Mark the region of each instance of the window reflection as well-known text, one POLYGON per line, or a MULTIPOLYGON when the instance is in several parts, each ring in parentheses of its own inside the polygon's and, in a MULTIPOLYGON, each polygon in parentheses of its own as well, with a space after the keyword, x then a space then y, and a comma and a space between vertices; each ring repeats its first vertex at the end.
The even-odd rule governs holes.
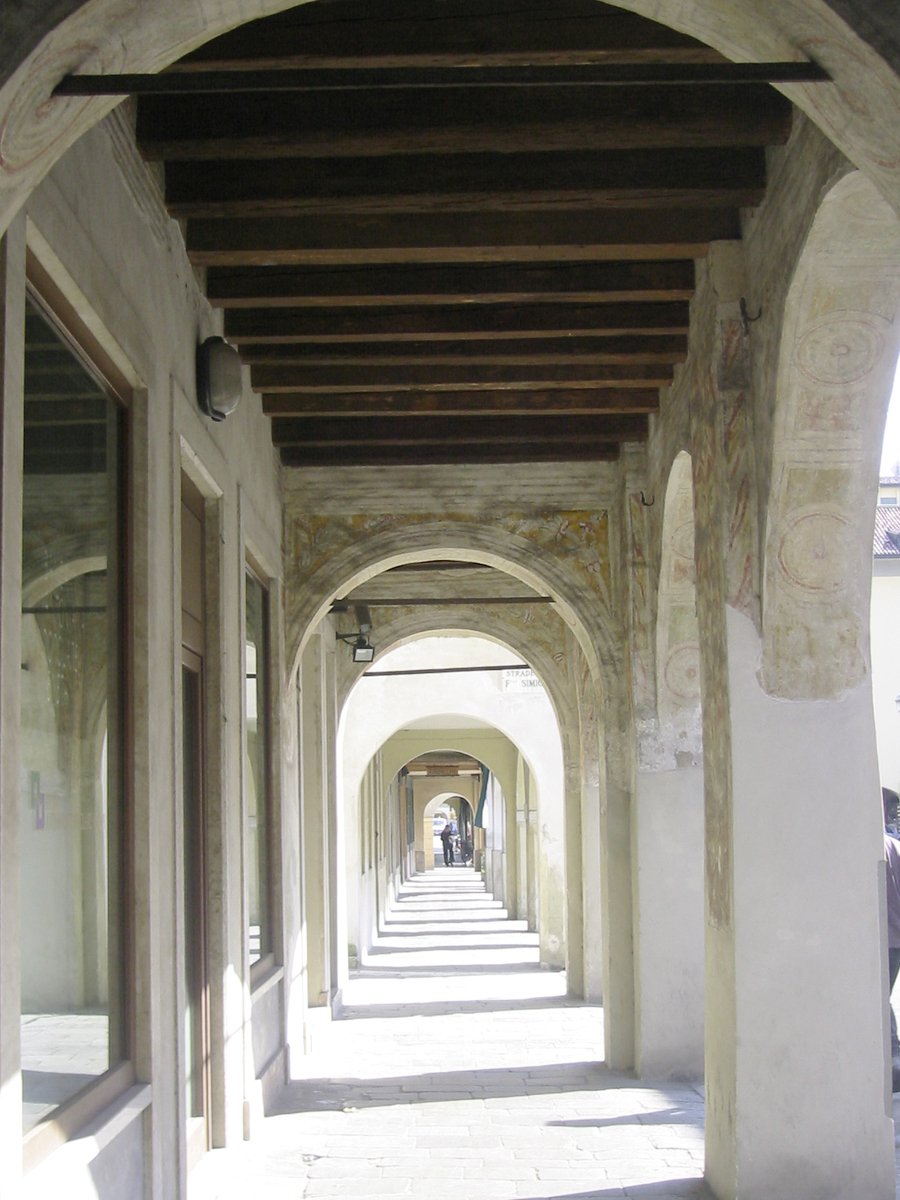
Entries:
POLYGON ((22 757, 21 797, 22 1067, 25 1129, 30 1128, 125 1057, 124 968, 121 890, 123 817, 120 581, 122 489, 120 464, 122 413, 37 307, 30 303, 26 314, 21 701, 22 757))
POLYGON ((269 850, 268 717, 268 688, 266 674, 267 648, 267 594, 262 584, 249 571, 246 576, 245 615, 246 626, 245 645, 246 803, 246 831, 248 878, 248 941, 249 959, 251 966, 272 950, 270 911, 269 850))

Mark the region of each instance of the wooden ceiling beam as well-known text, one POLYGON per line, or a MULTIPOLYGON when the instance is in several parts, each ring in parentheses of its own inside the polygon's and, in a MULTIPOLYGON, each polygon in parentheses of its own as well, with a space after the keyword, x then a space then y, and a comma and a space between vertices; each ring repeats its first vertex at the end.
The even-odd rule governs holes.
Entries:
POLYGON ((200 67, 252 69, 304 65, 310 63, 359 66, 452 63, 480 63, 555 62, 577 53, 581 61, 722 61, 717 52, 668 27, 601 3, 560 3, 549 21, 545 11, 523 5, 516 10, 515 19, 506 21, 502 46, 498 46, 496 15, 472 0, 457 0, 432 11, 408 0, 372 0, 364 17, 357 8, 335 3, 299 6, 249 24, 214 39, 182 59, 172 70, 195 70, 200 67))
POLYGON ((371 159, 264 159, 248 161, 172 162, 166 168, 166 204, 174 218, 294 216, 298 214, 437 213, 508 211, 625 208, 726 208, 758 205, 765 191, 766 160, 762 149, 718 149, 558 153, 552 152, 394 156, 380 159, 375 170, 371 159))
POLYGON ((304 367, 294 365, 262 364, 251 368, 252 387, 258 392, 309 392, 435 390, 470 390, 485 387, 509 387, 519 391, 532 387, 547 388, 564 385, 631 387, 644 389, 669 385, 674 372, 670 364, 636 365, 493 365, 473 367, 467 364, 435 367, 425 364, 390 367, 340 365, 336 366, 304 367))
POLYGON ((240 221, 206 218, 188 220, 186 238, 190 259, 197 266, 254 266, 428 262, 455 263, 564 260, 587 261, 690 259, 704 256, 710 241, 740 237, 738 211, 729 209, 659 209, 626 210, 445 213, 248 218, 240 221))
POLYGON ((538 91, 456 87, 435 92, 328 93, 142 97, 138 105, 137 136, 142 153, 150 160, 300 158, 511 152, 540 147, 543 152, 735 147, 758 147, 785 143, 791 127, 791 105, 768 84, 717 86, 713 97, 707 89, 680 86, 622 87, 608 91, 563 87, 538 91))
POLYGON ((617 389, 610 387, 593 390, 588 388, 516 391, 483 389, 476 391, 418 392, 369 392, 330 394, 264 393, 261 399, 266 415, 305 418, 370 416, 412 418, 423 416, 499 416, 516 417, 533 413, 560 416, 647 413, 659 411, 659 389, 617 389))
POLYGON ((376 306, 406 302, 412 304, 481 303, 554 301, 619 303, 641 301, 690 300, 694 290, 695 266, 693 260, 654 262, 574 262, 561 267, 554 264, 436 264, 420 266, 411 264, 377 267, 246 269, 208 268, 205 292, 212 303, 221 308, 348 306, 376 306))
POLYGON ((462 418, 428 417, 402 422, 374 417, 320 419, 316 421, 276 418, 272 420, 273 440, 277 446, 298 445, 374 445, 397 446, 426 444, 445 441, 459 445, 514 441, 518 443, 534 442, 552 444, 569 442, 584 438, 613 442, 645 439, 647 431, 647 420, 645 415, 611 415, 567 417, 529 415, 515 418, 471 416, 462 418))
POLYGON ((470 305, 369 309, 354 308, 310 310, 306 309, 230 310, 225 313, 225 336, 239 346, 248 342, 273 345, 305 342, 328 343, 381 341, 456 340, 462 338, 493 340, 504 336, 554 338, 583 334, 595 336, 652 335, 685 335, 689 328, 689 303, 673 302, 655 304, 572 304, 470 305))
POLYGON ((419 468, 435 465, 493 465, 546 462, 613 462, 619 458, 619 445, 614 442, 580 440, 553 446, 542 443, 518 443, 511 439, 505 443, 460 446, 448 443, 399 447, 361 446, 353 447, 291 446, 280 450, 281 461, 285 466, 315 468, 372 466, 378 468, 411 466, 419 468))
POLYGON ((309 343, 279 345, 244 343, 241 348, 242 361, 251 365, 268 363, 310 365, 396 366, 426 362, 432 365, 453 365, 461 362, 474 366, 514 362, 522 364, 586 364, 595 363, 618 364, 668 362, 684 362, 687 352, 686 335, 633 336, 582 338, 443 341, 439 342, 309 343))

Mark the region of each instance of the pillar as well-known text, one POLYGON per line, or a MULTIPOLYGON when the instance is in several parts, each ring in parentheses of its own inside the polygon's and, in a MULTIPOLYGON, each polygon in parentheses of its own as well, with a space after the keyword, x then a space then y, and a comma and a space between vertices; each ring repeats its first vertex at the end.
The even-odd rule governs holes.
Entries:
POLYGON ((840 1200, 851 1195, 874 1200, 893 1200, 895 1185, 887 1038, 883 872, 880 809, 871 700, 865 683, 830 701, 787 701, 766 695, 759 684, 760 640, 751 621, 729 609, 727 623, 729 711, 732 739, 731 788, 707 848, 714 867, 707 885, 707 1179, 721 1200, 765 1200, 774 1195, 797 1200, 840 1200))
POLYGON ((0 769, 3 778, 0 793, 0 1056, 0 1159, 3 1163, 4 1188, 12 1200, 21 1188, 21 1161, 22 1097, 20 1079, 20 928, 18 858, 20 787, 18 750, 21 610, 23 373, 24 369, 25 223, 22 216, 11 225, 0 243, 0 437, 0 564, 2 570, 0 596, 0 736, 4 749, 0 769))
POLYGON ((307 999, 310 1010, 328 1006, 330 987, 328 948, 328 910, 327 897, 329 885, 328 825, 325 806, 326 802, 327 766, 325 760, 325 679, 323 635, 318 631, 310 640, 303 653, 301 665, 301 840, 303 863, 307 966, 307 999))
POLYGON ((703 1078, 704 998, 703 772, 701 766, 685 765, 666 770, 639 770, 637 780, 634 824, 635 858, 635 963, 636 997, 635 1063, 638 1075, 653 1078, 698 1079, 703 1078))
POLYGON ((564 787, 566 927, 565 935, 567 984, 568 995, 582 999, 585 995, 583 882, 582 877, 582 850, 581 773, 577 757, 570 754, 567 746, 564 787))

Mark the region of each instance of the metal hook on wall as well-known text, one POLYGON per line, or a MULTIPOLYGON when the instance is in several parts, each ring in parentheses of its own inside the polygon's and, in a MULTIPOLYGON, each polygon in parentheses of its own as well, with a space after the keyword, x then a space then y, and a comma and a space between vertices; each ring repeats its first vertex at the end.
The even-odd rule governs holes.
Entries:
POLYGON ((643 490, 641 490, 639 494, 640 494, 640 499, 642 506, 647 507, 652 507, 655 502, 655 497, 651 497, 649 501, 646 498, 643 490))
POLYGON ((758 312, 755 317, 751 317, 748 310, 746 299, 742 296, 739 303, 742 331, 745 336, 750 333, 750 325, 760 319, 762 315, 762 309, 761 305, 758 312))

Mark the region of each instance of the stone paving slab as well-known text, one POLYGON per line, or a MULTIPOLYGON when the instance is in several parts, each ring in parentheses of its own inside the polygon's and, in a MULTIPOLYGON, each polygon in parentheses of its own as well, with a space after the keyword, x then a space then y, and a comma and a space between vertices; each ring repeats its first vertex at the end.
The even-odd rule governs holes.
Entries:
MULTIPOLYGON (((374 1200, 443 1200, 713 1200, 703 1181, 703 1100, 700 1085, 639 1081, 604 1066, 602 1009, 567 1000, 564 977, 528 965, 493 973, 458 965, 459 949, 447 950, 455 969, 447 971, 440 966, 440 940, 455 948, 465 939, 453 915, 460 913, 446 878, 453 875, 467 888, 465 912, 469 916, 474 872, 458 868, 426 875, 422 886, 432 899, 438 873, 444 899, 444 934, 435 933, 432 910, 420 914, 428 952, 438 959, 433 975, 409 972, 409 936, 400 951, 383 945, 384 974, 363 967, 346 988, 344 1018, 324 1027, 315 1047, 251 1141, 230 1151, 209 1153, 190 1179, 190 1200, 309 1200, 336 1196, 374 1200)), ((399 903, 406 922, 416 881, 399 903)), ((517 933, 511 929, 503 941, 515 946, 517 933)))

